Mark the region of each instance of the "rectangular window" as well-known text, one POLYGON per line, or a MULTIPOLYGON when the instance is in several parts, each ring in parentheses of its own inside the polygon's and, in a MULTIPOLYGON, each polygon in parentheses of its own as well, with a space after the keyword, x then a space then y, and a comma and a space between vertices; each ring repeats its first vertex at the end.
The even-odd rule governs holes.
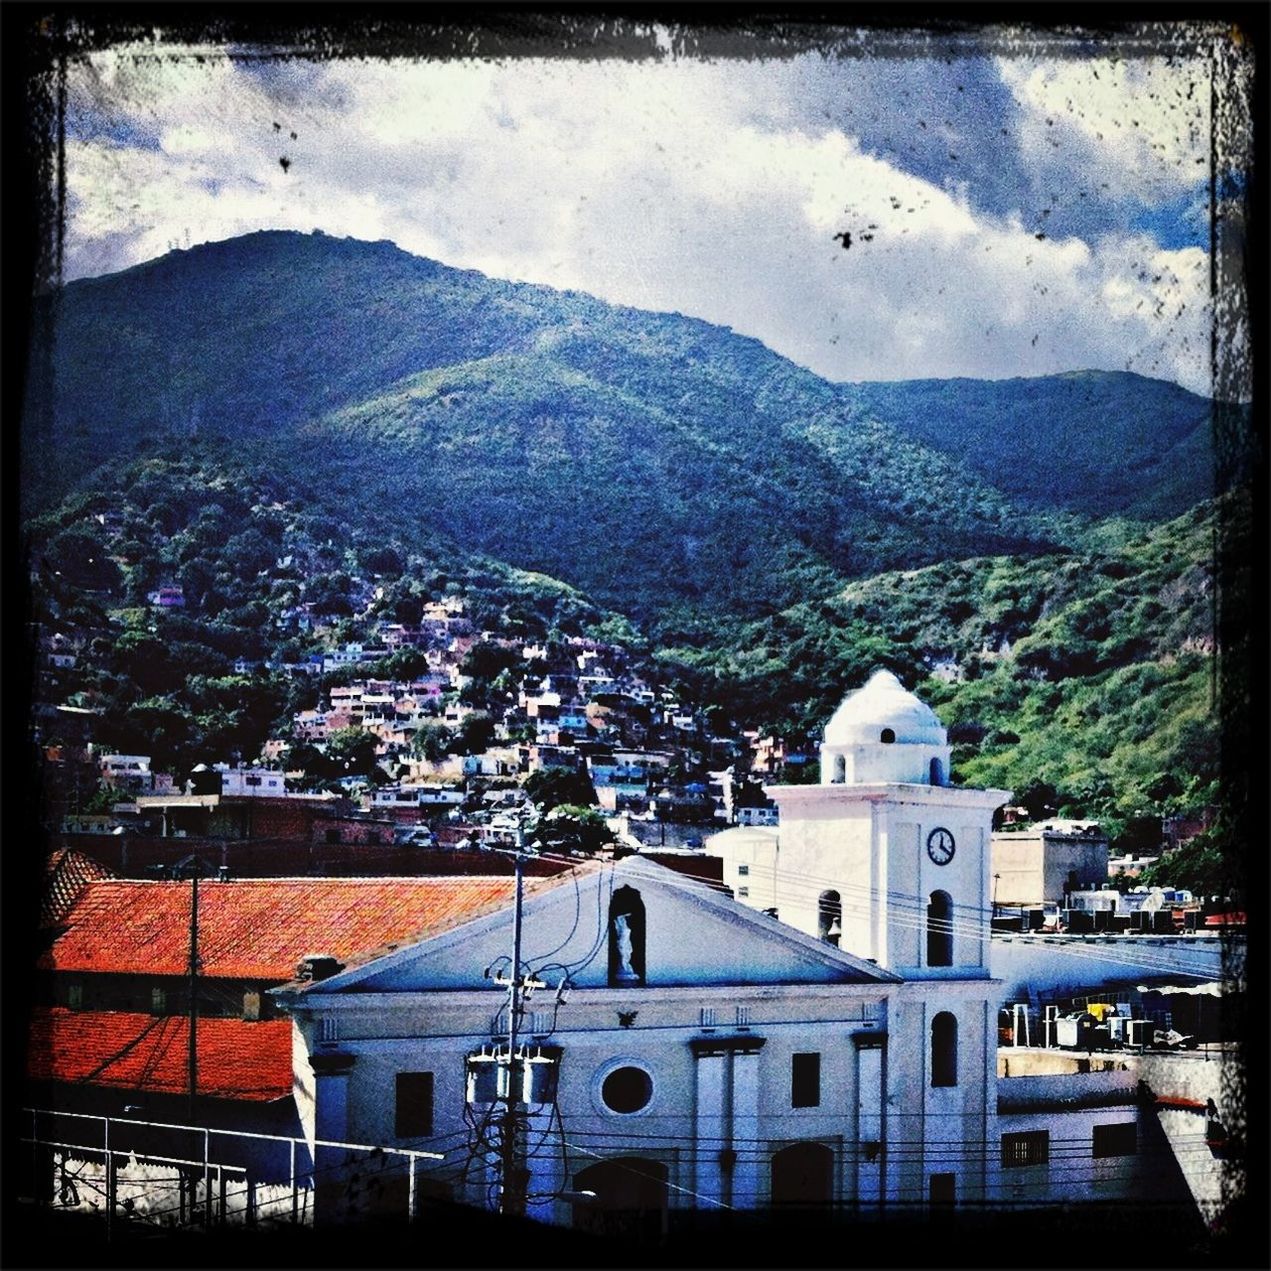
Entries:
POLYGON ((749 866, 746 864, 739 864, 737 871, 739 876, 748 876, 749 870, 749 866))
POLYGON ((1098 1158, 1132 1155, 1138 1153, 1137 1126, 1135 1122, 1126 1122, 1113 1124, 1097 1125, 1093 1127, 1093 1157, 1098 1158))
POLYGON ((405 1072, 396 1074, 395 1134, 397 1138, 417 1138, 430 1136, 433 1132, 433 1100, 434 1074, 430 1072, 414 1073, 405 1072))
POLYGON ((1049 1159, 1049 1130, 1044 1130, 1003 1134, 1001 1138, 1001 1168, 1013 1168, 1047 1163, 1049 1159))
POLYGON ((792 1056, 791 1079, 791 1106, 796 1108, 803 1107, 818 1107, 820 1103, 820 1061, 821 1057, 819 1053, 797 1053, 792 1056))
POLYGON ((929 1176, 929 1200, 932 1207, 943 1207, 952 1206, 955 1202, 955 1174, 948 1172, 934 1173, 929 1176))
POLYGON ((70 982, 66 988, 66 1004, 69 1009, 81 1009, 83 1004, 83 985, 79 982, 70 982))
POLYGON ((738 898, 749 896, 749 890, 748 886, 740 886, 737 891, 738 898))
POLYGON ((153 986, 151 992, 151 1013, 163 1015, 166 1011, 166 991, 164 987, 160 986, 153 986))

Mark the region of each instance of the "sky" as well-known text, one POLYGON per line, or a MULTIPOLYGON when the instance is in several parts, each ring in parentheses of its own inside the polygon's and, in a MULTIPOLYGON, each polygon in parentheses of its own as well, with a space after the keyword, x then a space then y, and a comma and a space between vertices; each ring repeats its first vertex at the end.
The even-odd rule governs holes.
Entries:
POLYGON ((585 291, 616 303, 683 313, 727 326, 834 381, 1030 376, 1087 368, 1133 371, 1210 393, 1211 67, 1192 42, 1121 57, 1099 44, 1018 45, 997 32, 947 48, 916 40, 865 44, 861 55, 739 46, 735 57, 686 55, 674 31, 650 27, 650 57, 581 59, 552 55, 490 59, 264 57, 265 49, 128 44, 80 58, 67 77, 65 278, 113 272, 172 250, 272 227, 394 242, 406 251, 493 276, 585 291))

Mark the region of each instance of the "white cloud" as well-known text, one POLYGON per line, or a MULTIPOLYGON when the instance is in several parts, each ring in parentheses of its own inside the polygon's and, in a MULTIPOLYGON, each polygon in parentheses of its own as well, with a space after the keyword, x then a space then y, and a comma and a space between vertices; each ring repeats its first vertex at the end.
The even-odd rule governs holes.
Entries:
MULTIPOLYGON (((1207 389, 1203 252, 1162 253, 1150 239, 1038 240, 1028 227, 975 212, 967 189, 940 188, 861 148, 839 127, 796 124, 780 102, 800 67, 756 62, 337 62, 260 70, 228 61, 111 65, 107 56, 77 85, 76 108, 117 135, 147 135, 148 146, 91 136, 68 147, 71 270, 123 266, 162 253, 170 241, 220 239, 261 227, 312 228, 369 239, 391 238, 406 250, 495 275, 588 291, 612 301, 691 314, 734 327, 831 379, 1030 375, 1082 367, 1129 368, 1207 389), (851 232, 850 250, 833 238, 851 232)), ((1071 82, 1071 67, 1056 75, 1020 71, 1011 82, 1030 119, 1071 82)))
POLYGON ((1093 58, 1039 62, 1029 59, 999 59, 999 73, 1023 111, 1016 126, 1028 150, 1037 151, 1080 138, 1094 166, 1091 183, 1150 202, 1189 191, 1209 173, 1211 69, 1201 58, 1173 59, 1146 56, 1127 59, 1093 58))

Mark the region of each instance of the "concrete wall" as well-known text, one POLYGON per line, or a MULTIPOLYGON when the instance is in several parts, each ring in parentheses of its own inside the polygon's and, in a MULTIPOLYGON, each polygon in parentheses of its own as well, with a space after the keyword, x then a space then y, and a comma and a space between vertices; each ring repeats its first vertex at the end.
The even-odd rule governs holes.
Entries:
POLYGON ((1215 1221, 1232 1198, 1244 1193, 1244 1174, 1240 1162, 1217 1153, 1207 1143, 1211 1121, 1203 1106, 1179 1106, 1184 1104, 1205 1105, 1211 1099, 1217 1111, 1217 1121, 1225 1132, 1237 1127, 1239 1120, 1240 1057, 1234 1052, 1212 1053, 1145 1055, 1140 1062, 1140 1072, 1156 1101, 1156 1114, 1160 1129, 1177 1159, 1189 1191, 1207 1220, 1215 1221))
POLYGON ((1079 884, 1103 885, 1108 877, 1108 848, 1106 840, 1081 836, 1058 835, 1041 832, 1001 832, 991 835, 992 871, 997 876, 995 899, 1004 905, 1032 905, 1061 900, 1071 871, 1079 884))
POLYGON ((1003 1002, 1026 1000, 1029 988, 1038 993, 1048 991, 1075 992, 1114 982, 1137 984, 1167 979, 1186 984, 1222 979, 1222 942, 1215 936, 1134 935, 1094 936, 1009 934, 995 933, 990 942, 990 969, 994 978, 1000 980, 1003 1002))

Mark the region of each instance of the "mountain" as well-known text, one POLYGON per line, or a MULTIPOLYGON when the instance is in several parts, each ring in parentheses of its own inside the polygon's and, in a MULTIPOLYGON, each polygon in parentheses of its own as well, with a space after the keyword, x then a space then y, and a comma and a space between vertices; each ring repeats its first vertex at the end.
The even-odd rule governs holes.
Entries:
POLYGON ((904 435, 961 461, 980 478, 1020 505, 1035 508, 1062 508, 1096 517, 1122 516, 1155 520, 1176 516, 1217 490, 1214 436, 1221 407, 1174 384, 1124 372, 1076 371, 1042 378, 983 381, 957 379, 856 385, 854 395, 862 414, 887 419, 904 435))
POLYGON ((409 255, 392 245, 271 231, 177 252, 118 274, 75 282, 44 302, 53 340, 36 357, 24 427, 24 500, 28 514, 109 483, 121 462, 180 459, 192 447, 269 472, 325 513, 411 544, 441 534, 517 567, 558 577, 595 600, 676 636, 707 636, 726 623, 781 610, 854 578, 987 553, 1029 556, 1071 549, 1083 542, 1090 514, 1158 515, 1198 501, 1210 490, 1198 463, 1177 459, 1203 453, 1207 423, 1190 395, 1153 388, 1157 429, 1125 426, 1109 441, 1108 418, 1135 415, 1147 381, 1131 376, 1100 376, 1097 392, 1071 392, 1057 380, 873 386, 832 385, 747 338, 694 319, 608 305, 586 295, 494 280, 409 255), (1085 472, 1100 465, 1117 473, 1161 474, 1152 492, 1132 499, 1075 498, 1063 480, 1006 481, 1000 469, 1085 472), (1034 423, 1003 434, 987 459, 980 431, 995 415, 1034 423), (1062 408, 1051 439, 1039 422, 1062 408))

